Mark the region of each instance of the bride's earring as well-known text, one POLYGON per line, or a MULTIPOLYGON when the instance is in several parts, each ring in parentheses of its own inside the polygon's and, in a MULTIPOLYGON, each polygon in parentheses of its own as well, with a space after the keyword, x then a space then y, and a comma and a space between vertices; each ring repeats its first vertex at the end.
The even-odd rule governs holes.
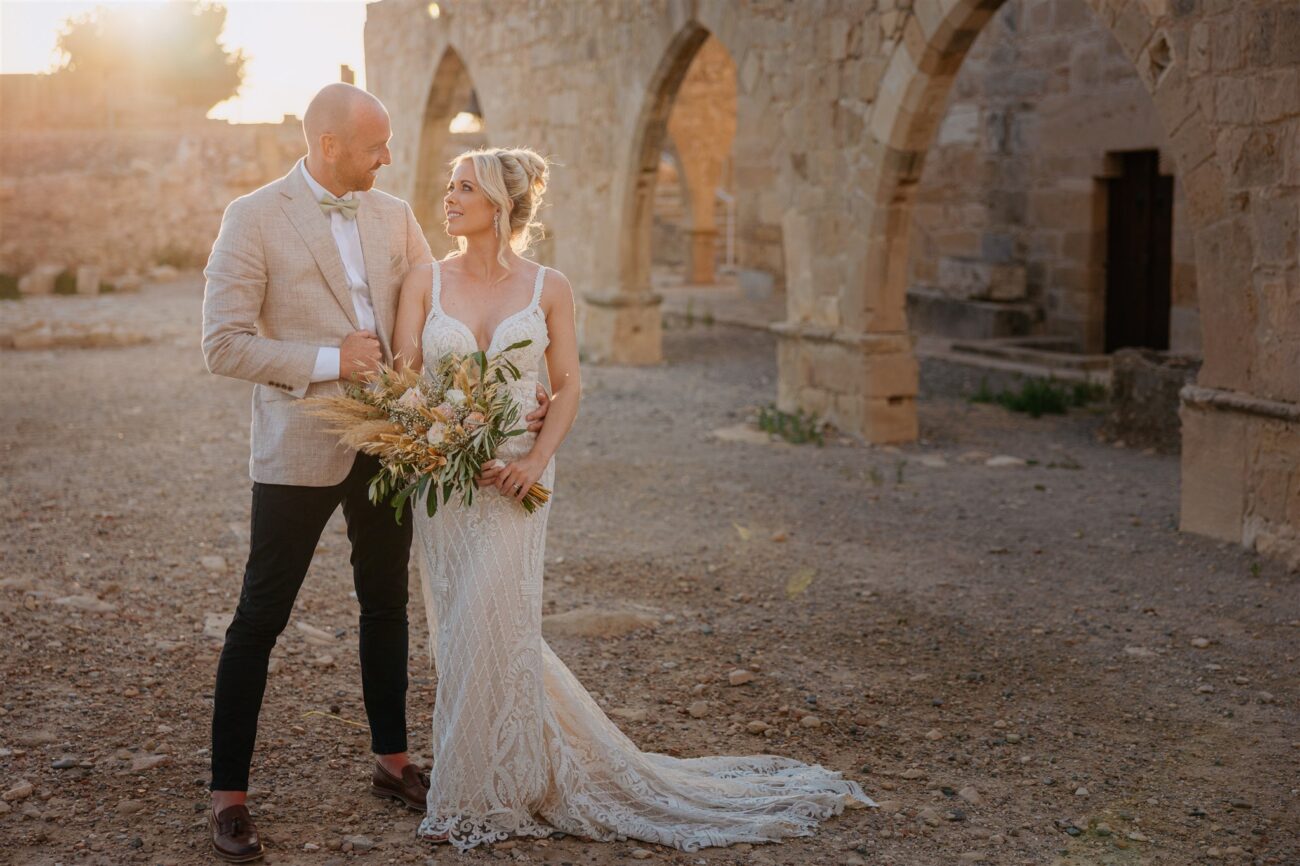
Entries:
POLYGON ((494 234, 499 240, 500 234, 500 212, 498 209, 494 218, 494 234))

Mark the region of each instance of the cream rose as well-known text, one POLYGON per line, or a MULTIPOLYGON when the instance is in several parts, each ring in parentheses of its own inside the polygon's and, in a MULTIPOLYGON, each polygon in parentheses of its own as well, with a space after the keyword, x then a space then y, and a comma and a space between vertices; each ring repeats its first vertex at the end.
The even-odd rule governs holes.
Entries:
POLYGON ((435 446, 441 445, 445 440, 447 432, 447 425, 442 423, 434 423, 429 429, 426 435, 426 439, 429 444, 435 446))
POLYGON ((445 392, 446 400, 456 406, 463 405, 466 401, 466 396, 464 392, 458 389, 450 389, 445 392))
POLYGON ((424 404, 424 399, 418 388, 413 387, 407 389, 397 401, 397 405, 408 410, 413 410, 424 404))

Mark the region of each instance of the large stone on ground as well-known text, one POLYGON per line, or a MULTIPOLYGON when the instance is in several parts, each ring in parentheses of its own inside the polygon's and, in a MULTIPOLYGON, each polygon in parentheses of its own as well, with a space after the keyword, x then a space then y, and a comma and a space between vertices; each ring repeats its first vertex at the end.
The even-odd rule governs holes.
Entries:
POLYGON ((576 637, 614 637, 645 629, 654 629, 660 620, 654 614, 630 609, 609 609, 593 607, 585 607, 543 617, 542 625, 544 633, 549 636, 576 637))
POLYGON ((1121 440, 1131 447, 1152 448, 1163 453, 1176 454, 1180 452, 1182 432, 1179 414, 1180 392, 1184 385, 1194 382, 1201 363, 1200 359, 1163 353, 1145 349, 1121 349, 1113 354, 1109 413, 1102 431, 1110 440, 1121 440))

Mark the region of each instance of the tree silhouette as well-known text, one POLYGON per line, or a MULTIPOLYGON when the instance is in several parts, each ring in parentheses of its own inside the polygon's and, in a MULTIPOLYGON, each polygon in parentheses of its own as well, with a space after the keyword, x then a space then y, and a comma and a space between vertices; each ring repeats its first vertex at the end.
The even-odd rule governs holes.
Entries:
POLYGON ((172 97, 179 106, 207 109, 236 94, 242 81, 246 57, 240 51, 227 51, 218 41, 228 15, 224 6, 192 0, 175 0, 159 4, 102 6, 69 22, 59 36, 58 47, 68 57, 63 68, 75 75, 98 76, 172 97))

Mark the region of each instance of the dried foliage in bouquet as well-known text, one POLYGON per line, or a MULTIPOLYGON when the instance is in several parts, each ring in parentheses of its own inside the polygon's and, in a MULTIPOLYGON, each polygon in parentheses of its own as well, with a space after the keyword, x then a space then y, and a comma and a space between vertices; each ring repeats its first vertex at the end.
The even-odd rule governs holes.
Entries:
MULTIPOLYGON (((519 369, 505 357, 508 352, 531 344, 522 340, 489 357, 483 352, 444 355, 426 376, 416 369, 383 367, 337 394, 306 399, 310 413, 331 423, 330 431, 346 446, 380 458, 381 470, 370 480, 369 493, 372 503, 388 499, 400 524, 408 500, 424 501, 429 517, 457 495, 465 506, 471 505, 476 491, 475 479, 507 439, 527 432, 520 424, 520 406, 505 386, 521 377, 519 369)), ((549 500, 550 491, 535 483, 521 501, 530 514, 549 500)))

